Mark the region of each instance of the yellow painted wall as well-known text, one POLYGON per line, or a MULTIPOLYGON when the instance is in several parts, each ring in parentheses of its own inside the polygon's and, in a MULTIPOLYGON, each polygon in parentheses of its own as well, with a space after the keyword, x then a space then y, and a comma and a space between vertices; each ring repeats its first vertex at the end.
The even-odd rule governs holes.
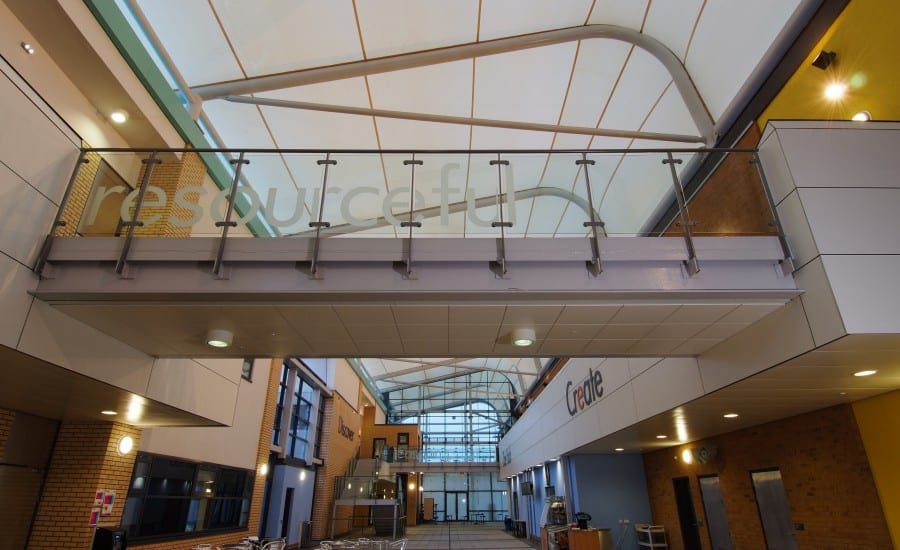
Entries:
POLYGON ((900 120, 900 74, 900 39, 897 30, 900 26, 900 2, 893 0, 851 0, 836 22, 765 111, 758 121, 761 128, 771 119, 849 120, 856 112, 865 110, 870 112, 874 120, 900 120), (843 80, 851 85, 845 100, 835 102, 825 99, 823 94, 826 84, 834 80, 843 80), (821 50, 834 51, 837 55, 836 63, 824 71, 810 64, 821 50))
POLYGON ((856 402, 853 408, 869 461, 893 543, 896 548, 900 548, 900 467, 900 436, 900 390, 856 402))

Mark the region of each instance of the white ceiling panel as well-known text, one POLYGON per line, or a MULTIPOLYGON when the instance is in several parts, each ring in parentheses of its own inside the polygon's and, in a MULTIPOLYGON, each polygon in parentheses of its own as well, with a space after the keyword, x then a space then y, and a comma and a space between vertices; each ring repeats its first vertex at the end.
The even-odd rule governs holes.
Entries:
MULTIPOLYGON (((691 116, 677 87, 672 83, 668 87, 641 129, 647 132, 676 133, 699 136, 699 131, 691 116)), ((677 143, 666 143, 661 147, 689 147, 693 144, 677 143)))
POLYGON ((248 76, 264 75, 361 59, 362 53, 352 5, 350 1, 313 0, 302 2, 290 0, 258 0, 251 2, 240 0, 213 0, 213 5, 248 76))
POLYGON ((245 77, 235 59, 208 3, 203 0, 139 0, 138 5, 163 43, 167 52, 188 84, 192 86, 206 83, 237 79, 245 77))
POLYGON ((632 54, 601 122, 600 127, 624 130, 638 130, 672 78, 668 72, 656 58, 640 48, 635 48, 632 54))
POLYGON ((204 102, 203 108, 208 117, 215 122, 215 127, 218 133, 224 141, 226 147, 235 148, 247 147, 272 148, 274 145, 256 106, 232 103, 222 100, 204 102))
POLYGON ((561 123, 565 125, 592 127, 596 125, 617 81, 622 65, 633 47, 626 42, 604 39, 593 39, 580 42, 575 70, 568 93, 561 123))
POLYGON ((616 25, 639 31, 641 30, 648 4, 650 0, 632 0, 627 2, 623 2, 619 0, 597 0, 594 4, 593 10, 590 16, 589 24, 601 24, 616 25))
POLYGON ((702 6, 708 3, 704 0, 653 0, 642 32, 651 36, 665 45, 683 61, 694 26, 702 6))
POLYGON ((800 0, 761 0, 754 2, 708 2, 701 17, 685 64, 707 107, 715 119, 721 116, 781 29, 784 23, 793 13, 799 4, 800 0), (729 44, 733 47, 723 47, 729 44))
POLYGON ((480 39, 484 40, 554 29, 583 25, 587 19, 591 5, 591 0, 557 0, 553 2, 547 2, 540 0, 483 0, 480 27, 480 39))
POLYGON ((471 60, 460 61, 385 73, 375 74, 368 77, 374 108, 466 117, 471 116, 471 91, 473 71, 473 64, 471 60))
MULTIPOLYGON (((469 137, 470 129, 469 125, 453 124, 443 124, 386 118, 376 118, 379 140, 383 149, 416 149, 420 150, 437 149, 467 149, 469 145, 469 137)), ((460 155, 451 162, 456 163, 466 162, 464 156, 460 155)))
POLYGON ((373 122, 370 117, 351 115, 345 115, 271 107, 261 107, 279 148, 348 148, 377 149, 373 122), (315 127, 315 131, 309 130, 315 127))
POLYGON ((488 127, 473 127, 472 132, 471 149, 497 149, 502 150, 525 149, 549 149, 553 139, 553 132, 522 131, 488 127))
POLYGON ((412 51, 416 51, 475 41, 478 25, 478 0, 456 0, 450 3, 443 0, 357 0, 356 5, 366 56, 372 58, 412 51))
POLYGON ((570 75, 576 46, 573 42, 478 58, 476 62, 476 74, 474 116, 480 118, 535 122, 555 124, 559 118, 570 75))

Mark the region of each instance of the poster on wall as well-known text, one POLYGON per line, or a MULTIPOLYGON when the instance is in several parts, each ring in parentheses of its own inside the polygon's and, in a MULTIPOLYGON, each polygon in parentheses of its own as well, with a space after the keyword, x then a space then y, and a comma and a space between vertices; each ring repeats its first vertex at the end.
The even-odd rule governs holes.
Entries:
POLYGON ((94 497, 93 507, 101 507, 104 501, 105 491, 102 489, 98 489, 95 493, 95 499, 94 497))
POLYGON ((104 496, 103 503, 101 509, 101 516, 110 516, 112 513, 113 506, 115 498, 115 490, 104 490, 104 496))
POLYGON ((89 518, 89 523, 88 525, 92 527, 97 525, 100 517, 100 513, 101 509, 100 507, 92 508, 89 518))

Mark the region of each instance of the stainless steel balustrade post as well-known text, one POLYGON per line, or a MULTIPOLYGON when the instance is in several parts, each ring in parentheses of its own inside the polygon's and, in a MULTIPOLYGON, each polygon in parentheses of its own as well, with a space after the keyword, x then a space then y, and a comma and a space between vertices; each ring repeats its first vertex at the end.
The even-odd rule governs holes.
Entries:
POLYGON ((318 212, 317 221, 309 223, 309 226, 316 229, 313 252, 310 264, 310 275, 314 278, 319 278, 318 271, 318 256, 320 245, 321 229, 330 227, 330 223, 322 220, 327 186, 328 169, 330 165, 337 165, 337 161, 330 158, 331 153, 327 153, 325 159, 316 161, 318 165, 324 166, 320 202, 318 212))
POLYGON ((135 227, 144 226, 143 222, 138 220, 145 196, 151 177, 154 167, 162 162, 158 157, 159 151, 153 150, 148 158, 141 160, 145 167, 144 172, 140 187, 139 193, 136 199, 133 216, 131 220, 123 222, 122 225, 128 227, 128 229, 118 261, 115 268, 115 271, 120 277, 129 278, 125 271, 128 253, 134 236, 135 227))
POLYGON ((74 167, 66 188, 50 231, 44 241, 41 248, 32 271, 40 276, 43 276, 44 268, 52 246, 56 231, 59 227, 63 227, 67 225, 67 221, 62 219, 63 214, 69 200, 72 190, 83 165, 90 162, 86 156, 88 151, 82 149, 74 167))
POLYGON ((772 222, 777 231, 780 244, 785 258, 779 262, 783 275, 789 275, 793 273, 795 269, 794 259, 781 222, 778 214, 776 205, 764 171, 762 167, 758 152, 754 152, 749 162, 755 165, 773 218, 772 222))
POLYGON ((583 227, 591 227, 591 237, 592 259, 586 262, 587 268, 590 274, 595 277, 599 276, 603 272, 600 258, 599 240, 598 237, 597 228, 604 226, 603 222, 598 219, 593 204, 591 183, 590 183, 588 166, 596 164, 593 159, 587 159, 587 153, 582 153, 582 160, 575 160, 575 164, 583 167, 589 208, 590 220, 583 223, 583 227))
POLYGON ((422 223, 414 220, 415 169, 417 165, 422 166, 424 161, 415 159, 415 153, 412 153, 411 159, 404 160, 402 165, 411 167, 411 179, 410 192, 408 221, 402 221, 400 224, 401 228, 408 227, 409 231, 406 245, 405 258, 401 265, 401 271, 406 279, 413 279, 411 266, 412 262, 413 232, 413 228, 420 228, 422 223))
POLYGON ((229 162, 235 166, 235 174, 233 179, 228 203, 225 215, 223 221, 215 222, 214 226, 223 228, 213 268, 213 273, 216 278, 224 278, 221 273, 225 246, 227 240, 229 229, 238 225, 232 218, 243 165, 249 164, 249 160, 245 159, 245 153, 243 150, 239 155, 238 159, 230 159, 229 162))
MULTIPOLYGON (((505 228, 513 226, 512 222, 508 222, 504 220, 503 208, 504 196, 502 186, 502 167, 510 164, 509 160, 501 160, 500 153, 497 153, 497 159, 489 161, 490 166, 497 165, 498 181, 498 190, 496 196, 496 203, 499 213, 500 222, 491 222, 491 227, 500 227, 500 239, 498 243, 499 248, 498 252, 499 260, 490 263, 491 269, 501 278, 505 276, 508 271, 506 265, 505 236, 505 228)), ((508 201, 510 200, 514 201, 516 197, 508 197, 508 201)))
POLYGON ((666 158, 661 163, 669 165, 670 170, 680 217, 683 228, 684 238, 688 254, 688 259, 683 263, 689 276, 696 275, 700 270, 692 237, 691 224, 687 210, 686 200, 683 186, 679 178, 675 168, 675 164, 681 164, 683 160, 674 158, 671 151, 669 151, 666 158))

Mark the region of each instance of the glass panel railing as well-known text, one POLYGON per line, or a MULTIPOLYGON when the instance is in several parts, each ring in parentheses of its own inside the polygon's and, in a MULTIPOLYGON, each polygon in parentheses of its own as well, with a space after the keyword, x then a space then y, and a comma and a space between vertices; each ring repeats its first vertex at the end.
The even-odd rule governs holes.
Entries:
POLYGON ((342 476, 335 478, 334 495, 335 500, 367 499, 382 499, 391 500, 397 498, 397 482, 395 477, 378 477, 370 476, 366 477, 352 476, 342 476))
POLYGON ((379 457, 382 462, 387 463, 497 463, 496 443, 488 444, 480 444, 448 443, 446 444, 434 444, 422 449, 384 448, 379 457))
POLYGON ((695 236, 778 235, 777 224, 754 151, 637 150, 570 152, 360 152, 181 150, 161 151, 87 150, 64 202, 54 236, 182 237, 221 236, 227 227, 228 237, 310 237, 481 238, 591 237, 624 236, 683 235, 684 214, 695 236), (678 206, 673 170, 679 182, 687 185, 683 209, 678 206), (237 193, 229 219, 229 204, 235 178, 237 193))

